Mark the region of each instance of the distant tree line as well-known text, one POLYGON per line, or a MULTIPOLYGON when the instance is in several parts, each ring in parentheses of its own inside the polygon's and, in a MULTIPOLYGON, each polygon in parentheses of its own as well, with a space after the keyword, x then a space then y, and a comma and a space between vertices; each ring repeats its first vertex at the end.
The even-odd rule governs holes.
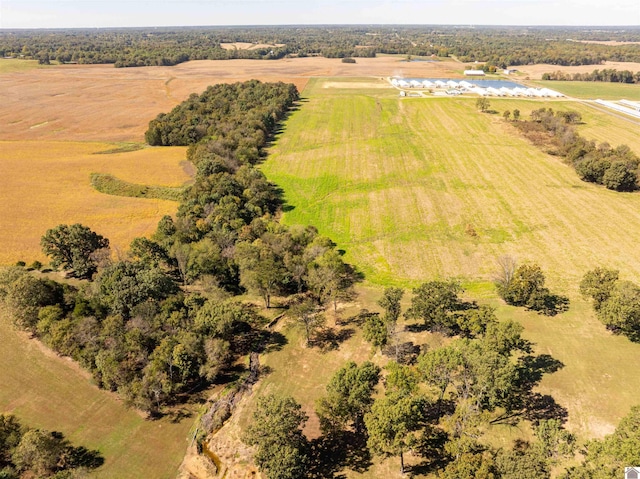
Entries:
POLYGON ((269 334, 262 330, 266 321, 251 304, 238 302, 233 296, 246 292, 260 296, 268 309, 273 295, 303 296, 318 310, 347 293, 356 276, 352 268, 344 263, 334 243, 311 227, 284 227, 272 217, 281 204, 280 192, 253 166, 264 154, 264 146, 299 95, 294 85, 249 82, 211 87, 201 95, 192 96, 170 113, 152 121, 147 136, 155 144, 190 144, 188 156, 198 169, 194 183, 185 193, 175 218, 164 216, 152 238, 136 238, 131 244, 129 257, 112 261, 107 239, 82 225, 60 225, 46 232, 42 239, 43 250, 51 259, 51 264, 65 270, 69 275, 91 280, 76 287, 29 273, 23 266, 0 270, 0 296, 9 307, 18 326, 36 336, 57 352, 72 357, 91 372, 99 386, 119 393, 129 403, 152 414, 162 413, 163 407, 220 378, 237 358, 269 343, 269 334))
POLYGON ((20 423, 16 416, 9 414, 0 414, 0 477, 4 479, 17 479, 27 477, 67 479, 86 477, 87 471, 101 466, 104 460, 98 451, 91 451, 82 446, 75 447, 59 432, 51 432, 46 430, 30 428, 20 423))
POLYGON ((604 69, 601 70, 597 69, 589 73, 568 73, 560 71, 549 73, 544 73, 541 80, 570 81, 610 82, 615 83, 640 83, 640 72, 632 72, 628 70, 604 69))
POLYGON ((192 27, 155 28, 48 30, 6 30, 0 33, 0 56, 35 59, 45 64, 55 60, 62 63, 106 63, 121 67, 173 65, 191 60, 264 59, 276 59, 288 56, 323 56, 327 58, 373 57, 377 54, 399 54, 428 57, 443 57, 454 56, 462 62, 482 62, 488 71, 513 65, 544 63, 563 66, 592 64, 596 65, 608 61, 640 61, 640 49, 634 44, 609 45, 576 41, 606 38, 616 40, 640 39, 640 31, 632 26, 621 29, 605 28, 591 29, 564 27, 458 27, 436 26, 371 26, 192 27), (257 46, 251 49, 223 48, 222 43, 250 42, 257 46))
POLYGON ((564 157, 565 161, 573 167, 583 181, 604 185, 606 188, 617 191, 634 191, 638 189, 638 168, 640 164, 640 159, 627 145, 621 145, 615 148, 606 143, 597 144, 593 141, 589 141, 578 134, 572 125, 581 121, 581 115, 574 111, 559 111, 555 112, 550 108, 543 108, 531 111, 531 119, 527 121, 517 121, 513 123, 531 140, 536 144, 546 148, 549 153, 564 157))

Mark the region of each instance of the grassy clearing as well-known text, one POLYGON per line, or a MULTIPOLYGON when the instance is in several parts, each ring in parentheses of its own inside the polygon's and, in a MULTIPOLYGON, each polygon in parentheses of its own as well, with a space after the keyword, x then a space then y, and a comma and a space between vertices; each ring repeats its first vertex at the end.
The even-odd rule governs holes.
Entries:
POLYGON ((139 198, 156 199, 174 201, 179 201, 184 189, 179 187, 166 187, 151 185, 143 185, 131 183, 121 180, 112 175, 100 173, 92 173, 90 176, 92 186, 98 191, 102 193, 117 196, 139 198))
POLYGON ((96 152, 95 154, 109 154, 124 153, 141 150, 147 146, 145 144, 137 143, 122 142, 117 144, 117 146, 110 148, 106 150, 96 152))
POLYGON ((41 252, 39 242, 45 231, 61 223, 82 223, 110 239, 112 246, 122 251, 127 249, 132 238, 153 233, 161 216, 175 213, 176 203, 172 201, 117 197, 100 193, 91 186, 90 173, 96 171, 110 174, 128 183, 141 184, 158 184, 178 188, 190 179, 183 169, 185 148, 147 148, 137 151, 107 155, 92 154, 114 146, 106 143, 0 141, 0 153, 3 183, 0 192, 0 264, 10 264, 22 259, 28 263, 35 259, 46 261, 41 252))
POLYGON ((0 59, 0 74, 19 72, 30 70, 38 68, 46 68, 42 65, 39 65, 37 60, 8 59, 0 59))
POLYGON ((193 420, 188 418, 176 422, 166 419, 155 421, 146 420, 133 410, 127 409, 115 395, 99 389, 92 384, 86 373, 70 360, 58 357, 49 350, 24 334, 13 329, 4 313, 0 311, 0 331, 3 372, 0 376, 0 412, 12 412, 28 425, 62 432, 72 443, 99 450, 105 460, 105 464, 90 475, 96 478, 174 478, 188 444, 187 436, 193 420))
MULTIPOLYGON (((572 169, 534 147, 498 115, 479 114, 472 99, 401 99, 382 92, 322 89, 322 80, 315 80, 305 92, 306 106, 292 115, 263 168, 269 178, 281 186, 292 209, 283 215, 286 223, 314 224, 346 250, 346 259, 364 271, 369 286, 361 288, 360 306, 375 310, 380 291, 371 285, 412 285, 431 278, 456 276, 463 280, 469 298, 496 306, 499 319, 515 318, 525 326, 525 336, 536 344, 537 354, 550 354, 565 365, 559 372, 545 376, 538 389, 553 396, 569 413, 568 427, 584 439, 608 434, 637 401, 635 393, 639 388, 640 346, 608 333, 576 290, 583 273, 599 264, 619 268, 624 279, 633 279, 640 275, 640 258, 635 239, 640 232, 640 194, 617 194, 579 180, 572 169), (551 288, 571 297, 571 310, 557 317, 549 318, 502 304, 490 283, 495 258, 503 253, 538 262, 546 272, 551 288)), ((259 388, 258 394, 274 391, 291 393, 310 411, 325 382, 342 361, 367 357, 369 349, 357 333, 338 350, 325 355, 303 349, 294 333, 288 333, 289 345, 265 359, 274 371, 259 388)), ((491 106, 500 112, 518 107, 524 116, 535 108, 579 109, 587 123, 579 127, 585 136, 614 144, 627 143, 635 149, 638 144, 621 120, 576 102, 545 102, 529 100, 496 99, 491 106)), ((513 439, 530 435, 528 428, 503 428, 492 430, 488 439, 496 445, 509 445, 513 439)), ((367 474, 347 477, 387 477, 396 466, 392 461, 375 465, 367 474)), ((425 338, 410 338, 420 345, 425 338)))
MULTIPOLYGON (((387 92, 324 89, 320 79, 307 87, 305 106, 289 118, 285 133, 277 142, 263 168, 268 177, 283 188, 287 202, 294 208, 283 216, 286 223, 313 224, 347 251, 347 260, 362 269, 370 283, 412 285, 429 278, 459 276, 470 282, 488 281, 495 267, 495 258, 506 253, 522 260, 536 260, 547 272, 552 285, 573 295, 583 273, 599 264, 614 266, 630 277, 640 275, 640 255, 634 242, 640 232, 640 194, 620 194, 580 181, 572 169, 534 147, 498 115, 478 114, 474 99, 401 99, 387 92)), ((568 108, 567 102, 550 103, 520 100, 494 101, 492 107, 501 110, 527 104, 531 109, 547 106, 568 108)))
POLYGON ((634 84, 611 83, 603 82, 562 81, 534 81, 536 85, 558 91, 572 97, 583 99, 593 99, 616 100, 624 99, 633 100, 640 100, 640 85, 634 84))

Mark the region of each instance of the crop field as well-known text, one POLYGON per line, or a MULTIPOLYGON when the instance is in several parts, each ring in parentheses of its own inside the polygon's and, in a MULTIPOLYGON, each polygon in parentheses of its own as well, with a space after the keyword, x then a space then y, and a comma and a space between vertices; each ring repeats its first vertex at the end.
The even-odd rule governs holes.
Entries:
POLYGON ((528 76, 533 80, 537 80, 541 79, 544 73, 552 73, 558 71, 571 74, 578 73, 590 73, 597 69, 600 70, 606 69, 627 70, 634 72, 640 71, 640 63, 628 62, 623 62, 607 61, 599 65, 562 66, 547 64, 522 65, 515 67, 520 74, 528 76))
POLYGON ((154 422, 146 420, 134 410, 128 409, 116 395, 99 389, 91 383, 87 374, 71 361, 57 356, 45 347, 12 327, 4 312, 0 310, 0 351, 3 363, 3 372, 0 376, 0 412, 14 413, 27 425, 61 432, 76 445, 98 450, 106 462, 90 476, 104 478, 136 479, 142 477, 170 479, 175 476, 188 444, 187 437, 193 420, 186 418, 174 423, 169 417, 154 422))
POLYGON ((640 84, 631 84, 600 82, 566 81, 538 81, 534 83, 540 87, 544 87, 561 92, 571 97, 582 99, 593 99, 616 100, 624 99, 631 100, 640 100, 640 84))
MULTIPOLYGON (((475 99, 400 99, 385 92, 324 89, 322 79, 309 84, 305 107, 292 115, 264 167, 265 174, 284 189, 287 202, 293 209, 283 215, 286 223, 314 224, 346 250, 347 260, 359 266, 372 283, 413 285, 422 280, 453 276, 479 282, 490 280, 497 256, 506 254, 540 263, 550 280, 567 291, 574 291, 583 273, 597 265, 610 265, 633 277, 640 274, 640 255, 635 244, 640 230, 640 195, 615 193, 581 181, 570 167, 532 146, 498 115, 481 114, 475 110, 475 99)), ((546 104, 531 102, 532 109, 546 104)))
POLYGON ((39 242, 45 231, 59 224, 80 222, 109 238, 116 249, 124 253, 133 238, 153 233, 162 215, 175 213, 176 203, 171 201, 117 197, 100 193, 91 186, 91 173, 110 173, 118 178, 132 183, 179 186, 190 179, 183 167, 185 148, 147 148, 131 152, 108 154, 93 154, 115 146, 103 143, 39 141, 0 141, 3 185, 0 206, 0 264, 4 265, 23 260, 28 263, 36 259, 46 262, 41 252, 39 242))

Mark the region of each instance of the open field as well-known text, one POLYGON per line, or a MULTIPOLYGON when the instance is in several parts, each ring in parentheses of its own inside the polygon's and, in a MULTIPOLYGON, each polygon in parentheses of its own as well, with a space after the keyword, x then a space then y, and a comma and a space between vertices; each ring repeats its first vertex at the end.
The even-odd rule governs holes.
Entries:
POLYGON ((598 65, 565 66, 548 64, 522 65, 514 67, 520 72, 529 76, 531 80, 541 79, 544 73, 551 73, 556 71, 560 71, 571 74, 576 73, 589 73, 597 69, 600 70, 605 69, 628 70, 634 72, 640 71, 640 63, 626 62, 619 62, 607 61, 602 64, 598 65))
POLYGON ((90 173, 108 173, 131 183, 173 186, 180 186, 191 178, 183 169, 185 148, 147 148, 132 152, 109 154, 93 154, 114 147, 104 143, 37 141, 0 141, 2 176, 3 181, 0 205, 0 264, 10 264, 22 259, 28 263, 36 259, 46 261, 41 252, 39 242, 45 231, 61 223, 83 223, 111 240, 112 247, 124 252, 133 238, 153 233, 162 215, 175 213, 176 203, 171 201, 117 197, 100 193, 91 186, 90 173))
POLYGON ((261 44, 242 42, 236 42, 234 43, 221 43, 220 45, 223 49, 230 50, 254 50, 264 48, 273 48, 285 46, 284 44, 278 44, 274 45, 268 44, 261 44))
POLYGON ((623 99, 634 100, 640 100, 640 84, 631 84, 600 82, 566 81, 536 81, 535 86, 544 87, 558 91, 572 97, 582 99, 594 99, 617 100, 623 99))
MULTIPOLYGON (((583 273, 599 264, 614 266, 633 278, 640 275, 640 255, 635 244, 640 230, 640 194, 620 194, 580 181, 572 169, 534 147, 498 115, 478 114, 474 99, 402 99, 369 89, 362 94, 322 88, 323 79, 309 84, 305 107, 292 115, 263 168, 268 177, 284 189, 287 202, 295 208, 283 216, 286 223, 314 224, 347 251, 347 260, 361 268, 369 281, 380 284, 412 284, 435 277, 461 276, 469 280, 488 281, 495 267, 495 258, 505 253, 540 263, 553 284, 572 294, 583 273)), ((531 102, 532 109, 546 104, 531 102)), ((503 111, 497 100, 491 105, 503 111)))
POLYGON ((275 61, 247 60, 187 62, 173 67, 115 68, 111 65, 56 65, 0 74, 0 90, 3 94, 0 106, 0 139, 27 139, 31 140, 56 139, 92 141, 142 141, 148 122, 159 113, 168 111, 191 94, 203 91, 208 85, 256 79, 267 81, 294 82, 301 91, 312 76, 363 76, 386 77, 392 75, 436 77, 458 77, 452 71, 462 68, 457 62, 415 63, 401 62, 402 56, 380 58, 358 58, 356 64, 343 64, 340 59, 310 58, 286 59, 275 61))
POLYGON ((61 432, 76 445, 99 450, 106 462, 90 476, 97 478, 174 478, 188 444, 187 439, 192 420, 187 418, 175 423, 168 418, 157 421, 147 421, 135 411, 125 407, 115 394, 100 390, 91 383, 87 374, 71 361, 57 356, 45 347, 12 327, 4 312, 0 311, 0 351, 3 363, 3 372, 0 376, 0 412, 14 413, 27 425, 61 432))

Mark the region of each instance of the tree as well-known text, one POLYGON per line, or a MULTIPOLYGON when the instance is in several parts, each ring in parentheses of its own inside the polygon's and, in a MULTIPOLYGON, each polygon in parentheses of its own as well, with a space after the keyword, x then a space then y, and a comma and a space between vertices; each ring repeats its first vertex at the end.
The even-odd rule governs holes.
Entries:
POLYGON ((482 112, 487 112, 490 107, 490 101, 485 97, 481 97, 477 99, 476 104, 477 109, 481 111, 482 112))
POLYGON ((569 301, 568 298, 558 295, 553 294, 545 286, 545 277, 540 267, 536 264, 524 264, 517 268, 508 284, 502 281, 496 283, 499 295, 504 299, 506 303, 516 306, 523 306, 529 309, 534 310, 546 315, 552 316, 567 309, 569 301))
POLYGON ((633 191, 638 189, 637 178, 634 172, 630 170, 627 164, 621 161, 617 161, 612 163, 610 167, 605 172, 602 178, 602 183, 606 188, 617 191, 633 191))
POLYGON ((16 324, 20 327, 33 332, 38 321, 38 315, 41 308, 56 305, 63 302, 63 290, 62 286, 55 282, 47 279, 36 278, 30 274, 26 274, 21 276, 8 287, 7 295, 6 299, 16 324))
POLYGON ((302 433, 301 428, 308 418, 298 403, 292 397, 281 397, 274 395, 268 395, 258 399, 257 406, 253 414, 252 419, 243 436, 243 441, 249 445, 256 446, 255 462, 264 473, 267 479, 301 479, 307 476, 306 466, 308 461, 306 452, 307 444, 306 439, 302 433))
POLYGON ((602 303, 597 313, 597 318, 609 328, 627 335, 632 340, 637 341, 640 337, 640 287, 632 282, 626 281, 617 281, 614 286, 608 299, 602 303))
POLYGON ((507 121, 509 121, 511 116, 511 111, 509 110, 505 110, 503 113, 503 118, 507 121))
POLYGON ((317 401, 317 412, 320 419, 321 428, 325 432, 344 429, 350 422, 357 433, 362 433, 364 425, 364 416, 370 409, 373 400, 372 395, 379 380, 380 368, 368 361, 359 366, 354 361, 349 361, 333 375, 326 389, 328 394, 317 401))
POLYGON ((44 254, 50 257, 52 266, 56 267, 62 266, 64 270, 72 270, 75 275, 80 278, 90 278, 97 268, 96 262, 91 257, 92 253, 103 248, 108 248, 109 240, 94 232, 87 227, 77 223, 72 225, 61 224, 54 228, 48 230, 41 239, 41 244, 44 254))
POLYGON ((260 239, 256 239, 253 243, 242 242, 237 244, 235 255, 237 261, 240 268, 240 279, 241 285, 251 291, 257 292, 263 297, 266 309, 271 306, 271 296, 276 293, 284 280, 287 272, 283 262, 275 253, 269 245, 260 239))
POLYGON ((359 316, 364 319, 363 328, 363 336, 365 340, 372 344, 374 351, 385 346, 388 341, 388 328, 383 319, 381 318, 379 313, 370 313, 367 311, 363 310, 359 316))
POLYGON ((378 305, 384 309, 384 321, 386 324, 388 337, 392 339, 395 349, 395 360, 399 361, 399 336, 397 328, 397 320, 399 319, 401 312, 401 300, 404 294, 404 290, 400 288, 389 287, 384 290, 383 297, 378 301, 378 305))
POLYGON ((586 273, 580 283, 580 293, 584 296, 593 298, 593 307, 597 312, 604 302, 608 300, 615 285, 619 278, 619 271, 600 267, 598 267, 593 270, 586 273))
POLYGON ((365 423, 369 436, 367 443, 369 448, 373 454, 387 456, 400 456, 400 473, 404 475, 404 453, 415 445, 418 441, 419 433, 424 427, 424 412, 427 402, 423 396, 405 396, 398 394, 391 394, 376 400, 373 404, 370 412, 365 415, 365 423))
POLYGON ((461 375, 464 363, 462 354, 459 350, 453 347, 442 347, 440 348, 432 349, 421 355, 418 359, 418 368, 427 384, 434 386, 439 391, 439 399, 443 400, 446 389, 461 375))
POLYGON ((514 109, 513 114, 513 119, 514 121, 518 121, 520 117, 520 113, 519 109, 514 109))
POLYGON ((455 323, 450 315, 460 307, 460 301, 457 295, 463 291, 459 283, 452 281, 433 281, 424 283, 418 287, 413 289, 413 296, 411 300, 411 306, 405 314, 407 318, 416 319, 421 319, 427 328, 432 328, 435 326, 449 328, 455 323))
POLYGON ((290 312, 297 324, 304 330, 306 339, 306 345, 310 346, 311 342, 311 338, 316 331, 325 323, 325 317, 318 309, 317 305, 311 299, 302 297, 290 307, 290 312))
POLYGON ((497 272, 494 276, 494 281, 499 295, 503 297, 509 289, 515 273, 517 265, 515 258, 508 255, 504 255, 497 258, 496 262, 498 266, 497 272))
POLYGON ((19 444, 15 449, 12 456, 12 461, 20 471, 32 470, 38 477, 45 477, 53 473, 57 469, 63 450, 64 444, 60 439, 50 432, 33 429, 26 432, 22 437, 19 444))

